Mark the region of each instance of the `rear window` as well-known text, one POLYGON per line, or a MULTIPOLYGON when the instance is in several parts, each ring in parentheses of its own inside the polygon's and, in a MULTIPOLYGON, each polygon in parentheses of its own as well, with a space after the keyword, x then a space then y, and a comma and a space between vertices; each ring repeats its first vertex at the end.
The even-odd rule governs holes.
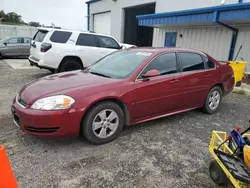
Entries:
POLYGON ((50 39, 52 42, 59 43, 66 43, 72 34, 72 32, 60 31, 53 31, 55 32, 51 35, 50 39))
POLYGON ((34 41, 38 42, 42 42, 47 34, 49 32, 45 30, 39 30, 35 35, 33 38, 34 41))

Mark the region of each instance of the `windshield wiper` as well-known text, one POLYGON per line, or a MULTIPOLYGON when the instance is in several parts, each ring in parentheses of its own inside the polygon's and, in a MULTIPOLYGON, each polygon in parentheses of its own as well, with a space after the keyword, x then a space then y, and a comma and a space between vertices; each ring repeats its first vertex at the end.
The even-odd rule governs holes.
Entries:
POLYGON ((112 78, 111 77, 101 73, 90 71, 90 73, 96 75, 108 78, 112 78))

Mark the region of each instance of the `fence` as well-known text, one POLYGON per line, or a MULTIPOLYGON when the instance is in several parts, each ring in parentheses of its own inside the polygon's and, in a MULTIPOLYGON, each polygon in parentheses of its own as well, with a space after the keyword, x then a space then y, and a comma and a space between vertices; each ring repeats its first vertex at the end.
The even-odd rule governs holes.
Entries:
POLYGON ((4 25, 0 24, 0 39, 2 39, 9 36, 20 36, 29 37, 33 37, 37 30, 37 28, 36 27, 26 26, 9 25, 4 25))

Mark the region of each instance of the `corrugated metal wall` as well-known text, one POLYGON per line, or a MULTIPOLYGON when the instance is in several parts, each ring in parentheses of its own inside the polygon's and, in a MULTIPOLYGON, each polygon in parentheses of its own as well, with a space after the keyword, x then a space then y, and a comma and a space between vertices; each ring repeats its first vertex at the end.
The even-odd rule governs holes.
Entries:
POLYGON ((242 47, 241 52, 240 52, 238 57, 237 60, 240 60, 242 57, 246 62, 247 60, 250 64, 250 49, 249 51, 250 47, 250 26, 246 27, 238 27, 239 30, 238 37, 236 45, 235 54, 234 54, 236 57, 237 52, 242 44, 242 47))
POLYGON ((0 39, 2 39, 9 36, 22 36, 33 37, 37 30, 38 29, 34 27, 24 26, 7 25, 1 25, 0 23, 0 39))
POLYGON ((165 38, 166 32, 177 32, 177 42, 176 46, 178 47, 187 48, 198 49, 206 52, 215 58, 221 60, 227 60, 229 55, 229 51, 231 40, 232 35, 232 31, 229 30, 224 28, 218 27, 187 27, 185 28, 171 28, 155 29, 154 31, 154 35, 153 46, 156 47, 164 47, 165 43, 165 38), (180 33, 181 35, 182 33, 183 37, 181 40, 179 37, 180 33))

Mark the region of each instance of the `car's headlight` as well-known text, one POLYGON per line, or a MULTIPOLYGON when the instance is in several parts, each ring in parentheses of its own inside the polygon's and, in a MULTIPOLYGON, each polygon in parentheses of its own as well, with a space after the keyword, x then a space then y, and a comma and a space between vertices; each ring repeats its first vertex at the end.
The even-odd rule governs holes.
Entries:
POLYGON ((68 96, 62 95, 56 95, 58 96, 53 96, 40 99, 34 102, 31 107, 32 109, 41 110, 56 110, 67 109, 71 107, 71 106, 75 101, 74 99, 68 96))

